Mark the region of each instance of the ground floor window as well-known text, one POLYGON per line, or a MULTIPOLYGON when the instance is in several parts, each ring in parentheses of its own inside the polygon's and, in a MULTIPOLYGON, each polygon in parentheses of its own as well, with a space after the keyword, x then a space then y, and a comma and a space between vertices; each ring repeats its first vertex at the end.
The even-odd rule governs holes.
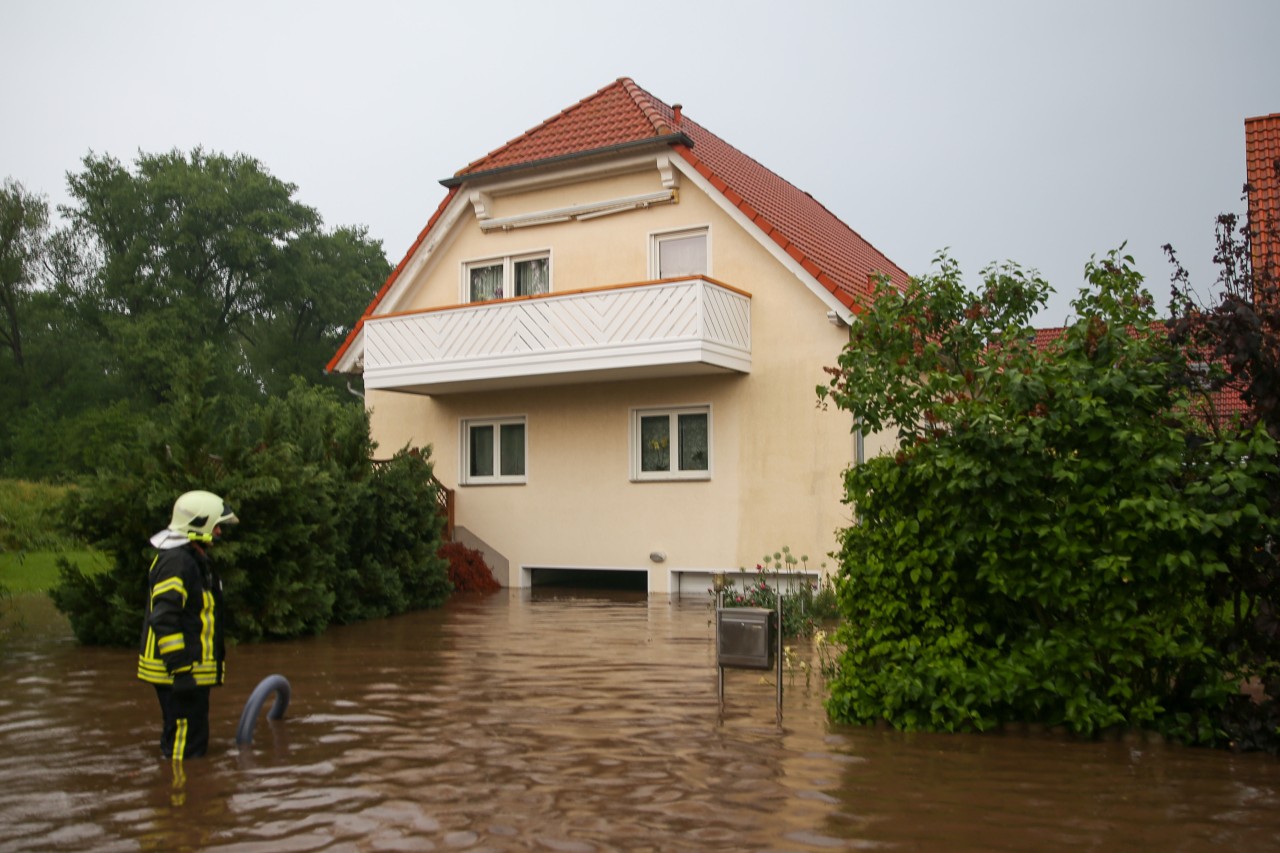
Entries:
POLYGON ((710 419, 709 405, 675 408, 634 410, 632 420, 632 480, 709 479, 711 467, 710 419))
POLYGON ((464 421, 462 426, 463 458, 462 483, 467 484, 517 484, 526 482, 527 431, 525 416, 494 419, 472 419, 464 421))

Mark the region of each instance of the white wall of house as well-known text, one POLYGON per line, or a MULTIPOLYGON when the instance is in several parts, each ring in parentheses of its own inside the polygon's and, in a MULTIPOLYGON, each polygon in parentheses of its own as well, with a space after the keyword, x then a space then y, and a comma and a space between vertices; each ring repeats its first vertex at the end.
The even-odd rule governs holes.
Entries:
MULTIPOLYGON (((783 545, 810 556, 813 569, 836 547, 836 531, 850 522, 851 510, 842 504, 841 472, 855 457, 850 415, 836 409, 818 410, 814 388, 825 379, 822 367, 834 364, 848 333, 827 321, 828 306, 690 180, 679 185, 679 202, 592 219, 483 234, 468 204, 451 233, 435 239, 429 262, 408 266, 412 276, 394 311, 458 304, 465 263, 485 258, 550 249, 553 292, 649 280, 651 234, 677 228, 707 226, 710 232, 710 276, 751 294, 752 372, 567 385, 427 397, 390 391, 368 391, 374 437, 384 455, 404 445, 432 445, 437 477, 456 491, 457 522, 510 560, 509 586, 524 585, 528 567, 608 568, 648 570, 650 591, 669 591, 673 571, 704 572, 750 568, 783 545), (631 481, 632 411, 638 407, 710 406, 712 470, 706 480, 639 482, 631 481), (462 422, 468 418, 524 416, 527 430, 527 479, 520 485, 461 485, 462 422), (652 552, 665 553, 664 563, 651 562, 652 552)), ((664 186, 651 162, 641 171, 485 199, 491 216, 500 217, 656 191, 664 186)), ((868 441, 868 455, 881 445, 868 441)))

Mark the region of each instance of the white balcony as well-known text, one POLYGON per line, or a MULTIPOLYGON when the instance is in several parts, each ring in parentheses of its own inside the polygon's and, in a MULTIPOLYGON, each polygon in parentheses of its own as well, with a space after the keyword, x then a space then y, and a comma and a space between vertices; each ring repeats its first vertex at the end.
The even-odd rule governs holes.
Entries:
POLYGON ((751 368, 750 295, 702 276, 481 303, 369 318, 364 323, 364 380, 366 388, 397 390, 431 395, 480 390, 728 372, 749 373, 751 368))

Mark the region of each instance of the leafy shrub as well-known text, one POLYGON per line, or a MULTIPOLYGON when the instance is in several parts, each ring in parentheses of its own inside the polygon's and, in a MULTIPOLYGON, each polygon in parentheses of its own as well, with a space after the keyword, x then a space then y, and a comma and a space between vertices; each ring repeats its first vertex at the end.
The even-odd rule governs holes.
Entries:
POLYGON ((3 479, 0 483, 0 551, 51 551, 78 547, 79 543, 70 533, 61 514, 61 506, 71 487, 67 486, 3 479))
POLYGON ((241 520, 213 550, 233 616, 230 632, 235 639, 284 638, 320 632, 332 622, 346 622, 439 605, 450 592, 445 561, 435 555, 442 531, 427 451, 402 451, 378 470, 371 464, 367 414, 361 405, 338 400, 334 392, 297 382, 286 396, 258 404, 226 403, 208 392, 198 364, 175 384, 171 398, 154 420, 143 422, 135 440, 104 459, 98 475, 69 498, 69 511, 82 537, 113 559, 111 571, 90 578, 69 563, 62 567, 62 583, 51 593, 56 605, 67 615, 78 638, 87 643, 125 645, 135 643, 145 595, 150 536, 167 523, 175 496, 192 489, 207 489, 224 496, 241 520))
POLYGON ((857 523, 843 531, 838 593, 845 621, 837 637, 846 648, 827 706, 837 720, 940 730, 988 729, 1002 722, 1037 721, 1086 735, 1113 726, 1148 728, 1193 743, 1219 743, 1223 711, 1242 678, 1259 674, 1255 664, 1232 651, 1231 602, 1248 602, 1249 595, 1222 585, 1228 562, 1274 541, 1280 525, 1261 508, 1276 470, 1276 444, 1262 429, 1229 441, 1203 436, 1172 379, 1180 359, 1157 324, 1130 259, 1112 255, 1087 267, 1090 284, 1074 304, 1078 316, 1050 353, 1035 346, 1028 322, 1044 299, 1047 284, 1012 267, 989 269, 981 293, 966 293, 953 263, 902 291, 885 287, 863 313, 824 393, 852 412, 867 430, 896 429, 897 450, 846 471, 846 500, 857 509, 857 523))
POLYGON ((492 569, 485 561, 481 552, 457 542, 447 542, 439 548, 439 555, 448 561, 448 577, 453 586, 455 593, 475 593, 488 594, 500 591, 502 587, 492 574, 492 569))

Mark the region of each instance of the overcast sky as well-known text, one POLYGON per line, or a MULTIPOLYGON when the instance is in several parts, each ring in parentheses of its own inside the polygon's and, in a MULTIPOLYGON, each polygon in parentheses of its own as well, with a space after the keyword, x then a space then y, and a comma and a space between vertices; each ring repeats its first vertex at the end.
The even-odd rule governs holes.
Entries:
POLYGON ((1244 118, 1280 111, 1280 4, 1277 0, 1002 2, 877 2, 812 0, 652 3, 552 0, 461 2, 131 2, 127 0, 0 0, 0 174, 64 204, 66 177, 90 151, 131 163, 137 154, 195 148, 253 156, 334 226, 365 225, 393 264, 399 261, 445 193, 438 180, 624 75, 811 194, 909 273, 927 272, 937 251, 947 247, 974 283, 984 265, 1006 258, 1041 271, 1058 292, 1039 324, 1063 323, 1088 259, 1126 242, 1162 310, 1167 304, 1169 270, 1159 246, 1173 242, 1203 292, 1209 291, 1214 220, 1218 212, 1243 212, 1244 118))

